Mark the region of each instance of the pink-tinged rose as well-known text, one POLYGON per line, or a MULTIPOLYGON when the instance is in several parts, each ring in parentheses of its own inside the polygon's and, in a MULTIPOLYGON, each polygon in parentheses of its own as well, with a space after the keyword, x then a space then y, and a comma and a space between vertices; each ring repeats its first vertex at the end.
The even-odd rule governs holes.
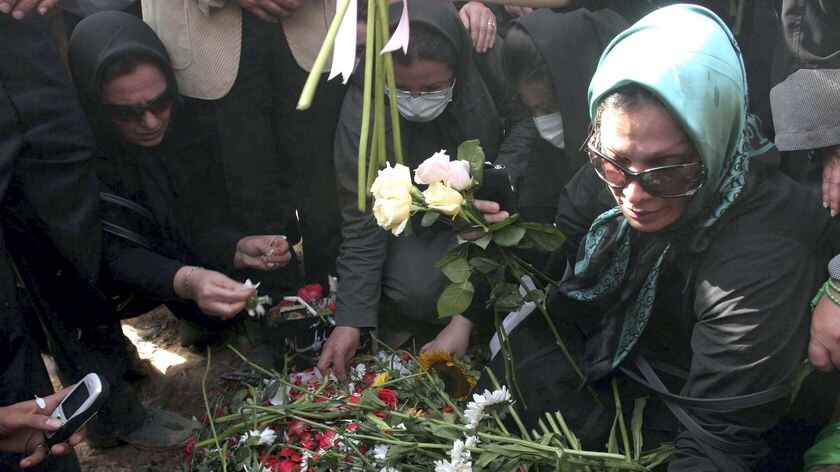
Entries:
POLYGON ((449 184, 453 189, 461 191, 470 187, 472 183, 470 172, 469 162, 462 160, 456 160, 450 162, 447 176, 444 182, 449 184))
POLYGON ((460 211, 464 199, 460 192, 443 183, 436 183, 429 186, 427 190, 423 192, 424 199, 429 208, 436 210, 445 215, 455 217, 460 211))
POLYGON ((412 199, 410 191, 414 187, 411 182, 409 169, 405 165, 397 164, 393 168, 389 165, 384 169, 379 170, 378 176, 371 186, 371 192, 374 198, 373 213, 378 225, 384 229, 390 231, 395 235, 401 234, 407 224, 410 213, 412 199))
POLYGON ((441 150, 422 162, 415 171, 414 181, 419 184, 430 185, 434 183, 443 182, 449 177, 450 169, 450 159, 445 150, 441 150))

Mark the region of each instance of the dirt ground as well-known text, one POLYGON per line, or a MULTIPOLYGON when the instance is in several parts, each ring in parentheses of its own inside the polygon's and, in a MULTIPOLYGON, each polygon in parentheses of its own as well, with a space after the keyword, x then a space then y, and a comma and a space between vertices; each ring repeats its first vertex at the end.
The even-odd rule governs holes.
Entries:
MULTIPOLYGON (((165 409, 200 419, 204 413, 201 385, 209 357, 203 353, 196 353, 180 346, 177 330, 178 322, 165 308, 161 307, 146 315, 123 322, 123 332, 134 343, 150 375, 142 382, 141 399, 144 405, 165 409)), ((84 442, 76 448, 83 471, 98 472, 124 472, 128 471, 169 472, 178 470, 183 452, 156 453, 140 451, 128 445, 105 449, 92 449, 84 442)), ((220 376, 225 372, 235 370, 243 365, 241 359, 225 347, 216 347, 210 352, 211 366, 207 382, 208 391, 211 396, 222 382, 220 376)), ((258 329, 252 324, 247 324, 237 330, 226 340, 251 359, 268 349, 258 329)), ((47 358, 54 384, 58 385, 51 360, 47 358)), ((263 362, 270 362, 270 356, 263 362)))

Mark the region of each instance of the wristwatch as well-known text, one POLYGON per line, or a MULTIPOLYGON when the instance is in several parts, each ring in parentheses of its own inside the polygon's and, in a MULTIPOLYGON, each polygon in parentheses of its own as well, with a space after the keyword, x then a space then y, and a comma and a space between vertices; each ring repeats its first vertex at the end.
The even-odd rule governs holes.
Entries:
POLYGON ((829 262, 828 267, 828 271, 831 278, 836 280, 840 280, 840 254, 838 254, 829 262))

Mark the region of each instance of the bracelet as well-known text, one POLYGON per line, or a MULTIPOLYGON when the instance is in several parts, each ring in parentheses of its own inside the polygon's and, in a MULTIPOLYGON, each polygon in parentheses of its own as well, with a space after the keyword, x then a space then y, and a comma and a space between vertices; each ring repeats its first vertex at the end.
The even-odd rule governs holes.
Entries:
POLYGON ((823 294, 827 296, 832 302, 839 306, 840 306, 840 298, 832 292, 840 293, 840 288, 836 285, 830 276, 826 281, 818 290, 816 294, 810 303, 812 311, 815 308, 820 299, 823 294))
POLYGON ((203 268, 199 266, 193 266, 186 274, 183 280, 183 284, 184 292, 186 298, 191 298, 192 294, 192 288, 190 285, 190 278, 193 273, 198 270, 203 270, 203 268))

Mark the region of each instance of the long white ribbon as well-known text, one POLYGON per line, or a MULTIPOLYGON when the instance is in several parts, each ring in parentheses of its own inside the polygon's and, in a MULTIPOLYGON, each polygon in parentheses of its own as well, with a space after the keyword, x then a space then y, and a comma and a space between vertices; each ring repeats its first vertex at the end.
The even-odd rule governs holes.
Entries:
POLYGON ((349 5, 347 10, 337 32, 335 42, 333 48, 333 56, 328 80, 332 79, 341 73, 343 84, 346 84, 353 72, 355 64, 356 55, 357 23, 357 0, 349 0, 349 5))

